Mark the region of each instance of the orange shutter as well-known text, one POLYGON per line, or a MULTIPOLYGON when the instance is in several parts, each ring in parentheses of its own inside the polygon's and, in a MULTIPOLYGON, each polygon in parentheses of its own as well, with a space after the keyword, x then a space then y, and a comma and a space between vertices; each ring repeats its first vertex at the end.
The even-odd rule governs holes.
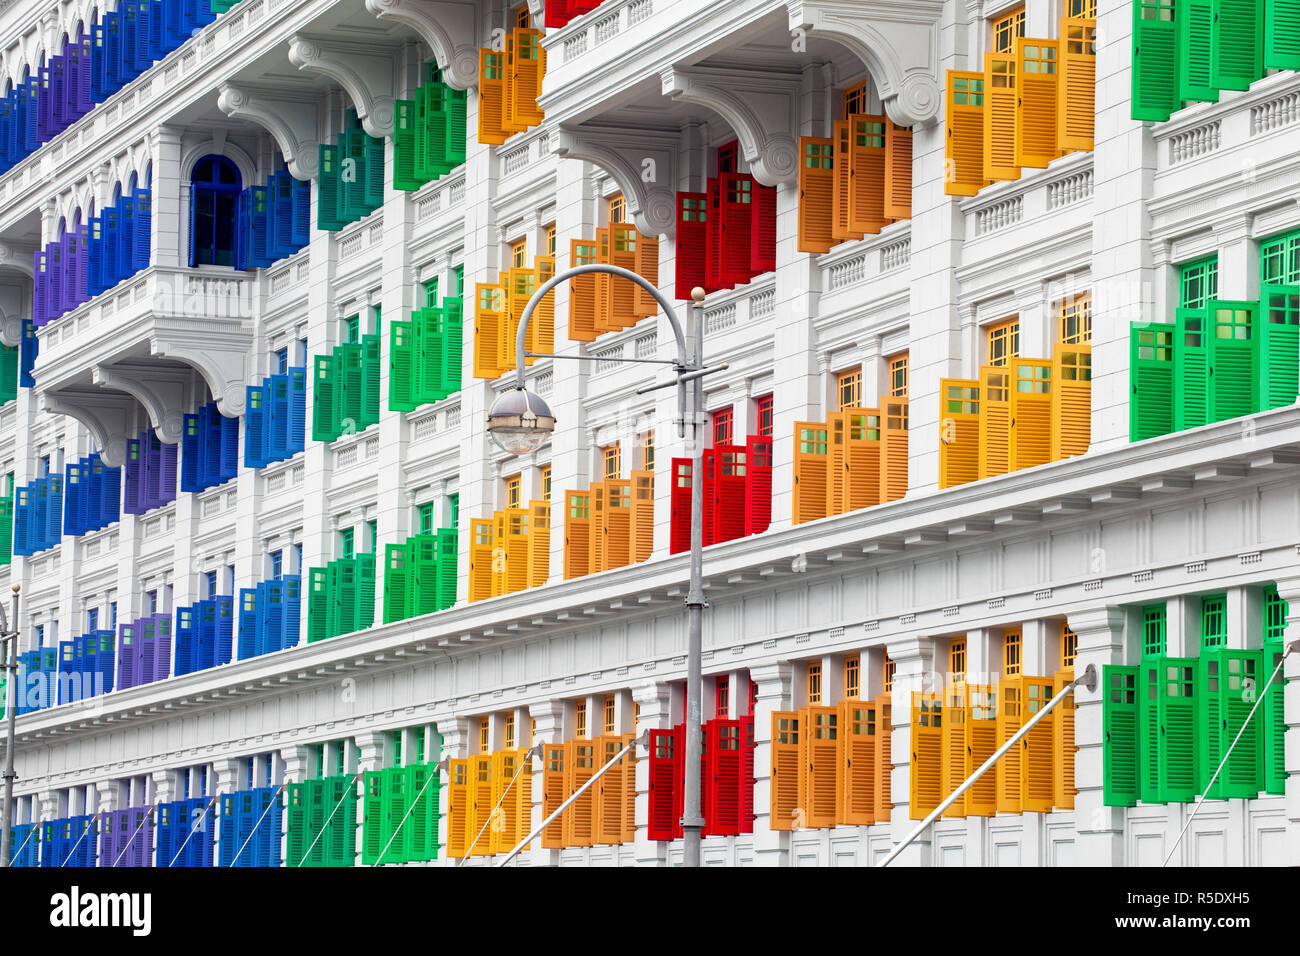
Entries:
MULTIPOLYGON (((1076 747, 1074 742, 1075 698, 1071 692, 1054 711, 1052 752, 1054 756, 1053 805, 1056 810, 1073 810, 1076 793, 1074 771, 1076 747)), ((1056 671, 1054 688, 1057 694, 1075 679, 1073 667, 1056 671)))
POLYGON ((603 526, 603 570, 627 566, 632 563, 631 538, 632 506, 632 482, 628 479, 608 479, 604 482, 605 490, 605 504, 603 526))
POLYGON ((1010 381, 1010 369, 1006 367, 983 366, 981 370, 980 387, 981 402, 979 421, 979 479, 987 478, 1007 473, 1009 469, 1010 381))
POLYGON ((486 49, 479 49, 479 76, 477 105, 478 119, 478 142, 485 144, 503 145, 509 135, 505 127, 506 70, 505 54, 486 49))
MULTIPOLYGON (((594 787, 589 789, 565 811, 566 846, 592 846, 595 838, 594 823, 594 787)), ((591 740, 576 740, 569 743, 571 757, 566 767, 566 797, 571 796, 594 775, 596 768, 596 742, 591 740)))
MULTIPOLYGON (((635 271, 654 286, 658 287, 659 245, 659 238, 645 236, 637 231, 636 239, 635 271)), ((639 285, 634 284, 633 314, 638 318, 653 316, 658 313, 659 307, 655 297, 639 285)))
MULTIPOLYGON (((1022 724, 1022 689, 1021 677, 1001 678, 998 685, 997 747, 1001 747, 1012 737, 1022 724)), ((998 813, 1020 813, 1020 782, 1021 772, 1020 749, 1013 747, 995 764, 996 782, 996 808, 998 813)))
POLYGON ((1067 345, 1058 343, 1053 347, 1051 410, 1051 438, 1050 457, 1053 461, 1085 453, 1090 445, 1091 399, 1091 345, 1067 345))
POLYGON ((493 596, 493 577, 494 521, 490 519, 472 519, 470 523, 471 542, 470 547, 469 590, 469 601, 477 601, 493 596))
POLYGON ((875 751, 878 731, 875 706, 871 701, 847 700, 840 703, 838 727, 841 742, 840 755, 840 781, 836 823, 852 825, 871 825, 875 820, 875 751))
POLYGON ((892 710, 891 693, 885 692, 875 700, 877 719, 877 744, 875 750, 875 772, 876 800, 875 817, 877 821, 884 822, 890 819, 892 788, 891 776, 893 768, 891 754, 892 722, 892 710))
MULTIPOLYGON (((566 768, 572 744, 557 743, 543 745, 543 795, 542 820, 546 819, 565 801, 567 794, 566 768)), ((543 848, 550 849, 559 849, 565 846, 564 815, 558 818, 543 831, 541 839, 543 848)))
MULTIPOLYGON (((612 277, 606 273, 594 273, 596 292, 596 310, 594 320, 594 327, 597 333, 601 333, 623 328, 613 310, 610 285, 612 277)), ((596 261, 603 264, 611 264, 611 252, 610 229, 596 229, 596 261)))
MULTIPOLYGON (((629 280, 610 275, 604 285, 606 300, 604 311, 611 326, 618 328, 628 328, 634 325, 640 316, 635 307, 637 285, 629 280)), ((609 226, 609 245, 608 264, 636 271, 637 260, 638 234, 633 225, 614 223, 609 226)))
MULTIPOLYGON (((636 760, 636 749, 634 745, 623 758, 623 764, 625 769, 623 791, 622 834, 622 842, 630 844, 634 841, 635 836, 636 760)), ((635 733, 627 733, 619 738, 620 747, 626 746, 635 740, 635 733)))
POLYGON ((922 819, 942 801, 942 745, 941 706, 938 693, 913 692, 911 710, 911 763, 909 769, 909 812, 911 819, 922 819))
MULTIPOLYGON (((965 773, 968 777, 989 758, 997 748, 997 699, 992 686, 965 684, 966 708, 964 730, 966 755, 965 773)), ((964 795, 965 813, 969 816, 993 816, 997 811, 997 778, 995 769, 985 773, 964 795)))
POLYGON ((514 127, 520 132, 544 121, 544 113, 537 107, 537 100, 540 95, 542 80, 545 69, 545 50, 540 46, 541 31, 528 29, 517 29, 507 37, 511 52, 511 75, 509 93, 512 106, 510 112, 514 127))
MULTIPOLYGON (((950 795, 964 782, 968 774, 966 768, 965 725, 967 713, 964 683, 956 683, 945 687, 942 694, 941 727, 942 744, 941 763, 941 800, 950 795)), ((964 800, 958 799, 942 814, 945 819, 965 817, 964 800)))
MULTIPOLYGON (((515 827, 518 839, 522 839, 530 833, 533 825, 532 818, 532 786, 533 772, 532 759, 527 748, 521 748, 516 751, 516 769, 522 768, 516 781, 507 805, 512 806, 515 819, 515 827)), ((525 844, 524 851, 528 850, 532 844, 525 844)))
POLYGON ((804 785, 799 806, 804 810, 804 825, 809 828, 834 827, 838 805, 837 782, 839 767, 838 742, 838 712, 836 707, 822 706, 810 706, 800 711, 800 724, 806 744, 807 753, 803 776, 804 785))
POLYGON ((806 253, 827 253, 834 244, 833 225, 835 218, 835 190, 833 150, 833 139, 801 137, 799 143, 801 160, 798 177, 799 200, 798 215, 798 251, 806 253))
POLYGON ((505 78, 503 90, 502 127, 507 133, 524 132, 528 127, 522 118, 516 116, 517 102, 515 94, 515 36, 506 32, 504 39, 504 51, 503 56, 505 71, 505 78))
POLYGON ((850 225, 852 206, 852 124, 848 121, 837 121, 833 124, 834 138, 833 191, 833 215, 831 233, 835 242, 863 238, 863 233, 853 231, 850 225))
POLYGON ((490 841, 490 852, 494 854, 509 852, 527 832, 519 830, 519 820, 517 810, 517 789, 522 778, 516 779, 515 775, 519 765, 517 750, 502 750, 492 753, 492 779, 491 808, 497 808, 489 819, 488 831, 480 840, 480 844, 490 841))
POLYGON ((493 515, 493 536, 494 546, 492 554, 492 572, 491 576, 493 596, 500 596, 508 592, 507 584, 508 564, 506 558, 506 524, 504 511, 496 511, 493 515))
POLYGON ((940 379, 940 392, 939 488, 943 489, 973 481, 979 477, 979 463, 980 449, 979 382, 975 380, 953 379, 940 379))
MULTIPOLYGON (((503 370, 513 370, 516 366, 516 342, 523 311, 534 291, 536 274, 532 268, 512 268, 500 274, 500 282, 506 291, 504 313, 507 320, 502 323, 502 339, 499 354, 503 370)), ((536 335, 538 327, 535 313, 525 338, 525 352, 537 351, 536 335)), ((536 359, 526 358, 525 365, 532 365, 536 359)))
MULTIPOLYGON (((594 786, 595 796, 593 801, 594 823, 594 844, 618 844, 622 842, 623 827, 624 791, 626 771, 624 762, 620 761, 602 776, 594 786)), ((599 737, 595 740, 598 769, 606 764, 618 753, 622 746, 620 736, 607 735, 599 737)))
POLYGON ((947 113, 946 117, 944 190, 947 195, 972 196, 990 182, 984 173, 985 97, 983 72, 949 71, 946 76, 947 113))
POLYGON ((506 318, 504 312, 504 290, 500 284, 476 283, 475 294, 474 377, 493 380, 506 370, 500 352, 506 318))
POLYGON ((844 512, 845 484, 845 446, 847 438, 846 416, 837 412, 828 415, 827 428, 826 494, 825 515, 834 515, 844 512))
POLYGON ((529 505, 529 527, 528 548, 527 587, 538 587, 546 584, 549 577, 550 535, 550 502, 546 500, 530 500, 529 505))
POLYGON ((471 798, 469 784, 469 761, 465 759, 450 759, 448 766, 449 789, 446 843, 448 856, 455 858, 464 857, 468 841, 465 835, 469 825, 471 798))
POLYGON ((794 426, 794 484, 792 521, 796 524, 825 517, 828 479, 828 432, 825 424, 814 422, 796 422, 794 426))
POLYGON ((493 756, 489 754, 481 754, 470 758, 470 790, 473 810, 469 820, 468 841, 474 845, 469 852, 469 856, 484 856, 492 854, 491 841, 491 814, 495 805, 493 777, 493 756))
POLYGON ((787 831, 792 830, 800 803, 802 769, 805 759, 800 733, 800 714, 796 712, 783 712, 773 711, 772 716, 770 803, 769 829, 776 831, 787 831))
POLYGON ((1009 440, 1009 470, 1014 471, 1051 461, 1052 413, 1052 360, 1013 358, 1010 363, 1011 382, 1009 440))
POLYGON ((1095 58, 1096 20, 1092 19, 1066 17, 1061 19, 1059 37, 1060 79, 1057 104, 1057 141, 1062 150, 1092 151, 1094 145, 1096 56, 1095 58))
MULTIPOLYGON (((1021 781, 1020 808, 1022 812, 1051 812, 1055 784, 1054 733, 1057 711, 1053 711, 1041 719, 1018 744, 1021 754, 1021 781)), ((1022 677, 1021 684, 1024 694, 1022 701, 1022 720, 1026 721, 1044 709, 1055 693, 1055 679, 1045 677, 1022 677)))
POLYGON ((590 540, 591 536, 590 495, 587 491, 566 490, 565 496, 564 543, 564 567, 563 572, 565 580, 589 574, 590 570, 590 540))
POLYGON ((1019 98, 1015 118, 1015 163, 1022 167, 1043 168, 1060 154, 1056 140, 1057 124, 1058 69, 1056 41, 1021 37, 1016 42, 1017 81, 1019 98))
POLYGON ((653 550, 654 522, 654 491, 653 484, 654 474, 652 470, 632 470, 631 475, 631 494, 630 547, 632 560, 638 562, 649 560, 653 550))
POLYGON ((881 403, 883 415, 881 444, 880 497, 881 502, 898 500, 906 496, 908 485, 908 398, 884 398, 881 403))
POLYGON ((605 528, 605 516, 607 501, 607 494, 604 482, 591 482, 588 488, 591 507, 590 514, 591 518, 589 544, 589 573, 598 573, 606 569, 605 560, 606 551, 604 542, 605 528))
POLYGON ((849 227, 854 233, 875 234, 889 222, 885 210, 886 117, 878 115, 855 115, 850 118, 851 130, 850 198, 849 227))
POLYGON ((886 129, 884 180, 884 216, 898 220, 911 219, 912 176, 912 131, 910 127, 903 127, 886 120, 886 129))
MULTIPOLYGON (((530 320, 529 327, 528 350, 537 353, 550 353, 554 351, 555 291, 551 290, 539 301, 530 320)), ((534 292, 555 275, 556 268, 554 256, 539 256, 534 258, 534 284, 532 288, 534 292)))
POLYGON ((881 419, 879 409, 847 409, 842 412, 846 423, 846 439, 843 464, 844 473, 843 494, 839 511, 845 512, 880 504, 881 434, 881 419))
POLYGON ((986 180, 1016 180, 1020 175, 1015 148, 1016 134, 1017 94, 1016 60, 1013 55, 985 54, 985 118, 983 148, 983 175, 986 180))
MULTIPOLYGON (((594 324, 598 310, 597 287, 597 276, 593 274, 583 274, 573 278, 567 283, 569 300, 568 327, 569 338, 574 341, 592 342, 596 340, 598 333, 594 324)), ((570 266, 592 264, 597 261, 597 245, 589 240, 570 240, 570 266)))
POLYGON ((503 512, 505 573, 503 593, 514 593, 528 588, 531 555, 529 525, 529 510, 521 508, 507 509, 503 512))

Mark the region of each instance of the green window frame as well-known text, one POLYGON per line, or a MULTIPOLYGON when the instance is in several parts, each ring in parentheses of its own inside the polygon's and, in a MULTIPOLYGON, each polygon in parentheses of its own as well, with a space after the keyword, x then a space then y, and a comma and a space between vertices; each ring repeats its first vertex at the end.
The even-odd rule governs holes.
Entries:
POLYGON ((355 529, 351 528, 339 530, 339 545, 340 555, 342 559, 347 560, 354 558, 355 554, 355 529))
POLYGON ((432 534, 434 530, 434 505, 431 503, 426 503, 419 506, 418 519, 419 534, 423 535, 432 534))
POLYGON ((1142 642, 1142 658, 1146 658, 1163 656, 1166 651, 1166 634, 1167 614, 1166 605, 1162 604, 1147 605, 1142 608, 1141 628, 1142 642))
POLYGON ((1198 309, 1205 308, 1210 301, 1218 298, 1217 278, 1218 264, 1216 255, 1185 264, 1180 267, 1179 288, 1179 304, 1181 308, 1198 309))
POLYGON ((1224 646, 1226 642, 1226 594, 1205 595, 1201 599, 1201 626, 1200 635, 1202 651, 1214 647, 1224 646))

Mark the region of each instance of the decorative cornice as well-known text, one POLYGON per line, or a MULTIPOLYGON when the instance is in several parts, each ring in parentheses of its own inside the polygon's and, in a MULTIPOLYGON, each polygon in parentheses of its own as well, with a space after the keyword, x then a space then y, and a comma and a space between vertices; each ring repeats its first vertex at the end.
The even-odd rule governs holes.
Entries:
POLYGON ((431 48, 442 74, 443 81, 455 89, 468 89, 478 84, 477 9, 475 3, 446 0, 366 0, 366 9, 381 20, 389 19, 412 28, 431 48))
POLYGON ((319 120, 319 107, 315 97, 287 97, 263 88, 225 84, 219 89, 218 106, 228 116, 253 122, 268 131, 276 141, 292 175, 303 180, 314 178, 318 172, 319 120))

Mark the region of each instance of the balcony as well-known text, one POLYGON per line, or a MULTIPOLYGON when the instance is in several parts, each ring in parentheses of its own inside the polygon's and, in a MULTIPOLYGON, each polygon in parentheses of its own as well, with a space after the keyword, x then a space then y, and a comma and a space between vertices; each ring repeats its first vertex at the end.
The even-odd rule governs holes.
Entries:
POLYGON ((243 414, 248 355, 253 352, 254 317, 260 310, 260 290, 257 277, 231 271, 153 266, 62 317, 41 331, 41 351, 34 373, 46 410, 75 417, 91 430, 109 467, 122 464, 126 440, 138 431, 135 403, 143 407, 160 438, 170 444, 180 440, 182 413, 204 400, 200 379, 228 418, 243 414))

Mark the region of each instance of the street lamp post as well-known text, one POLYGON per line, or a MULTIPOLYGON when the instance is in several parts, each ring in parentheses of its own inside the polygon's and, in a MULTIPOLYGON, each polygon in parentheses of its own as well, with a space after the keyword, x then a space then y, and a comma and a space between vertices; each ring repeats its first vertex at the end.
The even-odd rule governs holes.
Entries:
POLYGON ((703 289, 693 288, 687 310, 691 336, 690 345, 671 304, 654 285, 636 273, 617 266, 599 263, 574 267, 552 277, 535 291, 522 312, 516 343, 516 388, 497 399, 488 415, 488 431, 500 447, 512 455, 522 454, 537 449, 555 429, 555 419, 545 402, 525 388, 525 359, 530 357, 575 358, 586 360, 586 356, 561 356, 526 352, 526 328, 536 306, 557 284, 586 273, 604 273, 636 283, 655 298, 668 321, 678 350, 675 359, 621 359, 617 361, 669 365, 675 373, 674 381, 638 388, 638 394, 673 386, 678 390, 678 435, 685 438, 688 423, 691 429, 692 471, 690 576, 686 602, 688 622, 685 770, 682 826, 685 865, 699 867, 702 820, 700 804, 702 693, 702 616, 705 603, 702 570, 703 526, 703 376, 727 368, 726 364, 710 367, 703 364, 703 289))
POLYGON ((15 726, 16 715, 17 675, 16 651, 18 639, 18 606, 20 585, 14 584, 12 588, 12 610, 13 630, 11 631, 5 617, 2 604, 0 607, 0 652, 4 657, 4 668, 7 673, 5 700, 6 738, 6 767, 4 775, 3 802, 0 811, 0 868, 9 866, 13 800, 13 786, 16 775, 14 768, 15 726))

